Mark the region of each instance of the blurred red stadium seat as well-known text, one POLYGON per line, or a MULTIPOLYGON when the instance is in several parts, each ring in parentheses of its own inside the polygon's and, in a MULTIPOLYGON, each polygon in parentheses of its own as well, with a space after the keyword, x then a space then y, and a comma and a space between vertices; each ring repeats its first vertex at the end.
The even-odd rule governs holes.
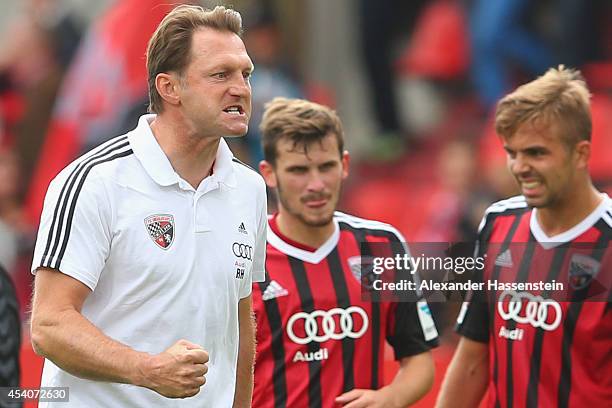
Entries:
POLYGON ((457 78, 466 72, 469 65, 469 44, 466 24, 461 5, 454 1, 448 0, 438 0, 427 7, 419 19, 410 44, 398 61, 397 67, 400 73, 407 75, 415 75, 429 78, 446 80, 457 78))
MULTIPOLYGON (((593 122, 592 137, 592 152, 590 164, 591 175, 594 181, 598 182, 612 182, 612 97, 606 94, 594 94, 592 98, 592 118, 593 122)), ((611 84, 612 86, 612 79, 610 79, 611 84)))

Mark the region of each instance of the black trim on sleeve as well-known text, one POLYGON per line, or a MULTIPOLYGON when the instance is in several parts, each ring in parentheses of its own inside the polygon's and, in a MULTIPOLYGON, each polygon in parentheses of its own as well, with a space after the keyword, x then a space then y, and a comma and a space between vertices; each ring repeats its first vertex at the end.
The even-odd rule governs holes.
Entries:
POLYGON ((395 329, 393 333, 388 336, 387 340, 394 350, 394 356, 395 360, 400 360, 401 358, 413 356, 431 350, 439 345, 439 337, 426 341, 424 335, 419 319, 416 302, 400 302, 395 304, 394 311, 395 329))
MULTIPOLYGON (((488 305, 479 300, 468 305, 470 315, 469 319, 476 321, 481 321, 487 325, 487 331, 475 330, 473 324, 466 324, 462 323, 456 325, 455 330, 457 333, 471 340, 486 344, 489 343, 489 336, 488 319, 488 305)), ((464 322, 467 317, 468 310, 464 318, 464 322)))

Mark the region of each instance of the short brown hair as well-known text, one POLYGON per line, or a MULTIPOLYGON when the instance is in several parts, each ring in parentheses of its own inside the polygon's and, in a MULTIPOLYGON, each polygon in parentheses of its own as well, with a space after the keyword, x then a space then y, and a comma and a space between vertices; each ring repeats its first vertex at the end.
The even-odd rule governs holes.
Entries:
POLYGON ((590 104, 590 94, 584 79, 579 71, 566 68, 562 64, 557 68, 551 68, 545 74, 534 80, 519 87, 513 92, 505 97, 498 103, 495 119, 495 127, 498 134, 503 137, 508 138, 512 136, 523 123, 530 122, 556 120, 560 122, 565 130, 562 136, 568 145, 572 146, 582 140, 590 140, 592 127, 590 104))
POLYGON ((156 78, 159 73, 175 72, 181 74, 189 62, 192 38, 195 31, 202 28, 211 28, 215 30, 232 32, 240 36, 242 32, 242 22, 241 15, 236 11, 219 5, 212 10, 193 5, 180 5, 173 9, 161 22, 148 43, 147 54, 148 85, 149 93, 149 112, 159 113, 163 111, 162 99, 156 88, 156 78))
POLYGON ((342 124, 336 112, 328 107, 302 99, 290 99, 277 97, 265 105, 265 109, 260 127, 265 160, 274 165, 278 154, 277 147, 278 141, 283 138, 291 139, 294 148, 300 148, 307 154, 308 148, 312 143, 321 142, 323 138, 330 134, 334 135, 338 143, 339 152, 340 156, 344 149, 344 134, 342 124))

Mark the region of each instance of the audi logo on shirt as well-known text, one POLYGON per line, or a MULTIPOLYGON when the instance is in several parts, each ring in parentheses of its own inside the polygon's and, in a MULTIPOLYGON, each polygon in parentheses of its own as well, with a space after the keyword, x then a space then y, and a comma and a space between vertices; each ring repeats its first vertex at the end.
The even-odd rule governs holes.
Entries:
POLYGON ((529 324, 535 328, 542 328, 543 330, 552 331, 559 327, 562 317, 562 309, 557 301, 550 299, 545 299, 538 295, 534 295, 528 292, 504 291, 500 295, 497 305, 499 316, 506 321, 513 320, 518 323, 529 324))
POLYGON ((234 242, 232 246, 232 250, 234 255, 240 258, 246 259, 248 260, 252 260, 253 249, 252 246, 246 244, 235 242, 234 242))
POLYGON ((361 308, 357 306, 351 306, 345 309, 341 308, 335 308, 328 310, 315 310, 309 313, 303 312, 296 313, 289 318, 287 325, 287 335, 295 344, 305 345, 314 341, 320 343, 331 339, 336 340, 341 340, 347 337, 354 339, 362 337, 367 330, 369 325, 367 313, 361 308))

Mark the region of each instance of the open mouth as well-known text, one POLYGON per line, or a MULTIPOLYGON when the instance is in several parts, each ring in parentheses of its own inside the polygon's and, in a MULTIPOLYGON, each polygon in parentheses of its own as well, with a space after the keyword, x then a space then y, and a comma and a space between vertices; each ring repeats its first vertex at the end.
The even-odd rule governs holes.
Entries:
POLYGON ((529 196, 540 193, 543 186, 543 183, 539 180, 524 180, 520 182, 521 188, 522 191, 524 195, 529 196))
POLYGON ((232 105, 222 110, 225 112, 229 114, 235 115, 239 116, 244 114, 244 112, 243 108, 239 105, 232 105))

